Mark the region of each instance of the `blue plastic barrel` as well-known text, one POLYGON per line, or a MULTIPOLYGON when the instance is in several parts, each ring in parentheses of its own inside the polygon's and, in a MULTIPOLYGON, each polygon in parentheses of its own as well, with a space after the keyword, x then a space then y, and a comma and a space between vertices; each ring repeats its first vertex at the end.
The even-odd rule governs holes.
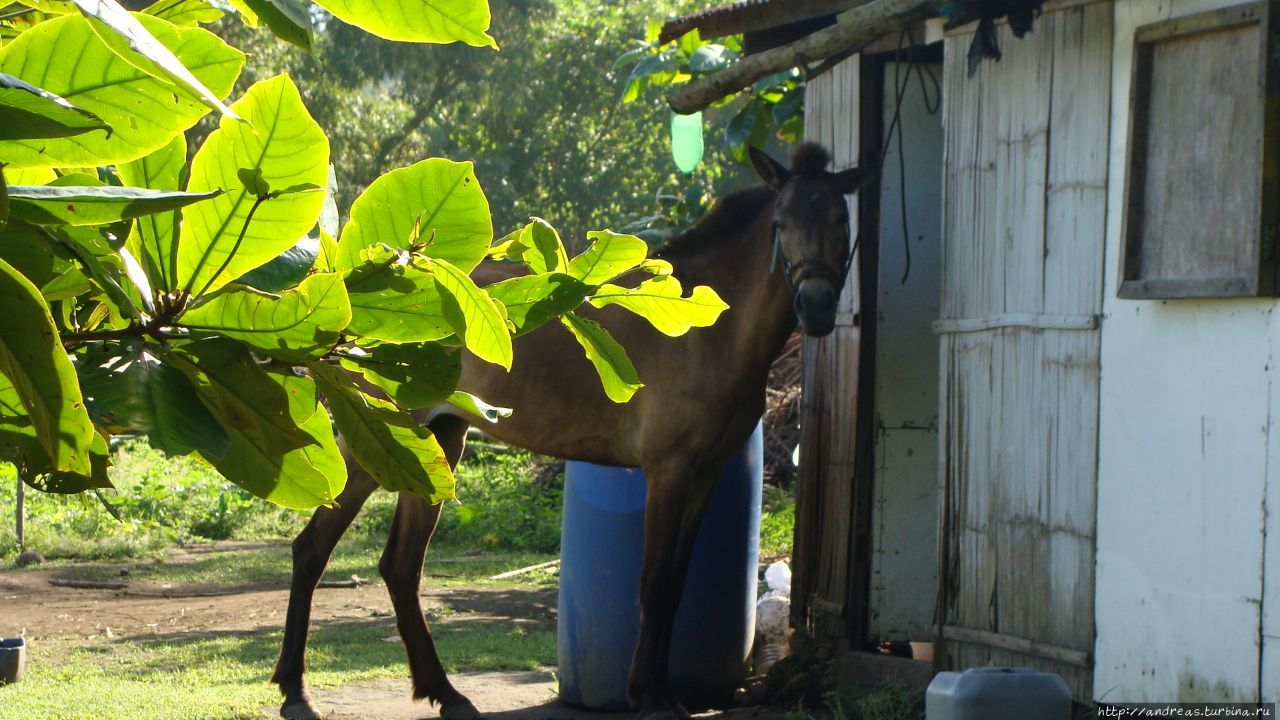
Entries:
MULTIPOLYGON (((561 554, 558 621, 559 698, 566 703, 595 710, 628 709, 627 678, 639 630, 638 590, 643 550, 645 483, 641 470, 572 462, 566 465, 561 554)), ((670 678, 675 695, 690 709, 727 706, 744 679, 754 634, 763 456, 762 431, 758 425, 745 447, 726 462, 696 538, 690 568, 676 619, 670 658, 670 678)))

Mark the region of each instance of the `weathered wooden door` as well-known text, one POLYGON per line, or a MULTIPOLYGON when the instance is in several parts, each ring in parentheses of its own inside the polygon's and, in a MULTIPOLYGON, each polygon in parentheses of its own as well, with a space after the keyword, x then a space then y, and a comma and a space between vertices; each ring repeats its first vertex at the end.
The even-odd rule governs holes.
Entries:
POLYGON ((1028 36, 1016 40, 1005 24, 998 29, 1004 60, 984 62, 974 77, 967 77, 966 57, 974 26, 946 37, 944 231, 940 335, 942 397, 939 663, 946 669, 995 664, 1037 667, 1062 674, 1078 700, 1090 700, 1094 638, 1095 507, 1099 386, 1099 316, 1102 296, 1113 12, 1111 3, 1093 3, 1045 13, 1028 36))

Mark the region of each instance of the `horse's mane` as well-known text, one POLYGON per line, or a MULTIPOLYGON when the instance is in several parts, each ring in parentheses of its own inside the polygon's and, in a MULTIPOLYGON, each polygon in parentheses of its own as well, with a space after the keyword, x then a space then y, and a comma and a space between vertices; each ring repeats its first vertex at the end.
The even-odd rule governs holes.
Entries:
POLYGON ((656 250, 655 256, 669 259, 689 257, 703 253, 735 238, 737 234, 748 230, 771 205, 777 192, 767 186, 759 186, 736 191, 719 199, 708 213, 687 229, 669 240, 656 250))

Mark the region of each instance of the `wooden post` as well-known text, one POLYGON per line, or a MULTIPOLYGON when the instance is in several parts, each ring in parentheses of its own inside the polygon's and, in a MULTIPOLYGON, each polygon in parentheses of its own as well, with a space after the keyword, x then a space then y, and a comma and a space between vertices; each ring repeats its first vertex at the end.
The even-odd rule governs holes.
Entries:
POLYGON ((25 531, 24 527, 25 511, 24 505, 25 501, 25 485, 20 476, 17 479, 15 519, 16 539, 19 553, 25 552, 25 531))

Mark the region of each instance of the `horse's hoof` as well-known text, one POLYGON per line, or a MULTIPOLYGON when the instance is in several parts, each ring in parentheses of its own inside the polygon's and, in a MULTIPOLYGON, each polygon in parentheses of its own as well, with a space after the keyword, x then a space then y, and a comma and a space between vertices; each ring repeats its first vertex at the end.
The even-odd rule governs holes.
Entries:
POLYGON ((442 705, 440 712, 440 716, 445 720, 481 720, 480 714, 473 704, 468 700, 464 698, 447 705, 442 705))
POLYGON ((304 697, 291 701, 287 701, 281 706, 280 713, 281 717, 285 720, 321 720, 321 714, 312 703, 309 697, 304 697))

